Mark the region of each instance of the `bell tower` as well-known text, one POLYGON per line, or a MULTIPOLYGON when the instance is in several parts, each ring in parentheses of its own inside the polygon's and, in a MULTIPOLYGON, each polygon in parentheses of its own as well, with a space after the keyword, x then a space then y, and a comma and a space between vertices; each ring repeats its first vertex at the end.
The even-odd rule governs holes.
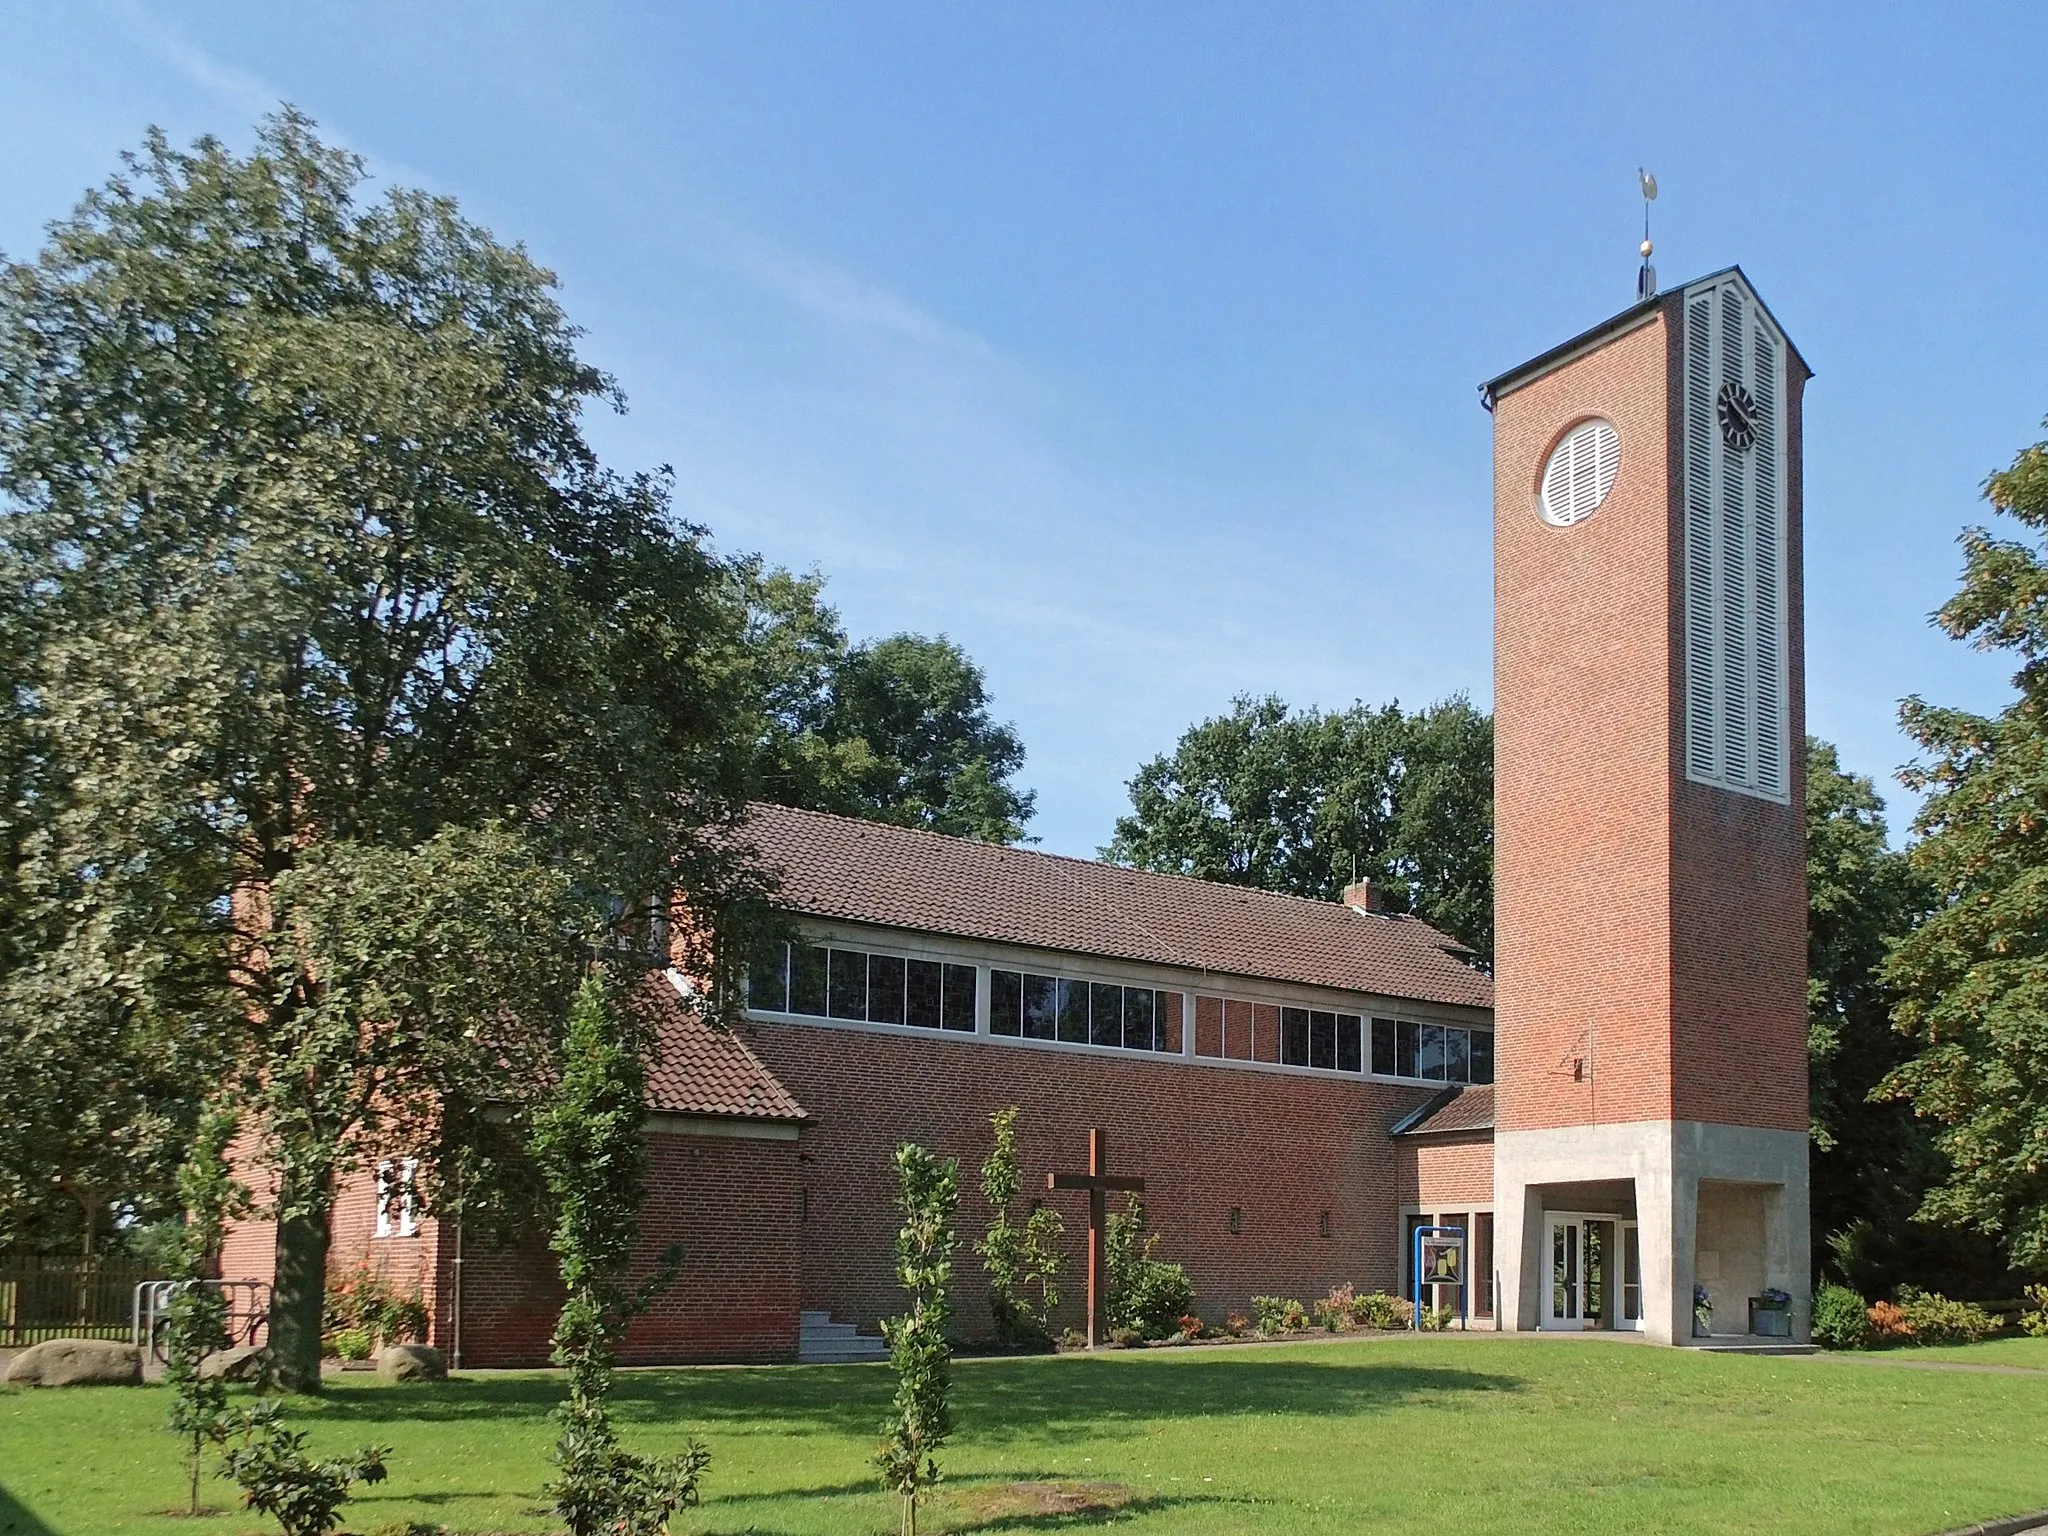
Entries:
POLYGON ((1503 1327, 1636 1328, 1665 1343, 1695 1335, 1695 1286, 1707 1297, 1713 1335, 1748 1335, 1752 1299, 1790 1292, 1793 1336, 1809 1329, 1800 401, 1809 371, 1743 273, 1732 268, 1640 303, 1485 385, 1495 436, 1497 1114, 1494 1188, 1503 1327))

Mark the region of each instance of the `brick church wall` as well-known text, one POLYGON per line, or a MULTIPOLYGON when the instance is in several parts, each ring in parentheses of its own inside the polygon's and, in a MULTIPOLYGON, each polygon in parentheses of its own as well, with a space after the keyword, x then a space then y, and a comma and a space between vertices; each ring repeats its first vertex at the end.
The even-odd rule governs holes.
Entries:
POLYGON ((988 1114, 1009 1104, 1020 1105, 1019 1158, 1027 1198, 1045 1199, 1065 1216, 1070 1254, 1062 1322, 1081 1322, 1086 1196, 1045 1193, 1046 1172, 1085 1169, 1088 1128, 1107 1131, 1111 1171, 1146 1178, 1145 1205, 1163 1257, 1186 1264, 1205 1317, 1248 1308, 1252 1294, 1279 1293, 1307 1299, 1345 1281, 1368 1289, 1394 1286, 1399 1229, 1396 1158, 1387 1129, 1430 1091, 1367 1081, 1166 1062, 1131 1056, 1034 1049, 940 1036, 918 1038, 759 1021, 744 1026, 746 1042, 816 1119, 803 1131, 802 1303, 870 1331, 902 1304, 891 1266, 895 1227, 890 1157, 895 1145, 910 1139, 961 1160, 961 1253, 956 1301, 959 1332, 971 1338, 991 1331, 978 1264, 966 1248, 987 1221, 977 1174, 989 1145, 988 1114))
POLYGON ((1398 1138, 1393 1146, 1398 1170, 1399 1201, 1404 1209, 1436 1210, 1465 1205, 1489 1206, 1493 1197, 1493 1139, 1490 1131, 1398 1138))
MULTIPOLYGON (((650 1271, 668 1242, 680 1243, 684 1261, 676 1279, 630 1327, 620 1357, 627 1364, 794 1359, 797 1347, 799 1298, 797 1195, 798 1145, 791 1141, 657 1132, 651 1135, 649 1192, 634 1253, 636 1266, 650 1271)), ((463 1251, 462 1348, 468 1365, 546 1365, 561 1298, 554 1257, 538 1234, 505 1248, 471 1240, 463 1251)), ((450 1347, 452 1328, 444 1317, 442 1347, 450 1347)))
POLYGON ((1675 561, 1668 472, 1675 441, 1667 417, 1668 333, 1662 313, 1589 355, 1510 392, 1496 404, 1496 970, 1498 1126, 1508 1131, 1671 1117, 1671 795, 1675 561), (1547 526, 1535 510, 1540 477, 1553 445, 1571 427, 1593 415, 1612 420, 1624 445, 1613 490, 1594 515, 1568 530, 1547 526))

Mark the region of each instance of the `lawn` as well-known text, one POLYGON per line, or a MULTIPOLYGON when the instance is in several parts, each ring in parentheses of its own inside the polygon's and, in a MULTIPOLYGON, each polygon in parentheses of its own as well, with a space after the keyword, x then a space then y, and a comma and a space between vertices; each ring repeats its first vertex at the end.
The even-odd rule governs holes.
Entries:
MULTIPOLYGON (((1413 1531, 1927 1533, 2048 1504, 2048 1377, 1848 1367, 1823 1360, 1713 1356, 1610 1343, 1447 1338, 962 1363, 955 1374, 960 1437, 943 1458, 949 1481, 923 1527, 933 1531, 1065 1529, 1104 1518, 1035 1513, 1009 1483, 1062 1481, 1119 1484, 1121 1528, 1164 1533, 1413 1531)), ((707 1503, 681 1528, 711 1534, 893 1532, 894 1508, 873 1486, 868 1460, 891 1385, 885 1367, 853 1366, 630 1372, 620 1378, 620 1415, 630 1444, 668 1449, 694 1431, 714 1449, 707 1503)), ((385 1387, 353 1378, 301 1411, 323 1449, 379 1440, 393 1446, 391 1479, 354 1505, 349 1529, 366 1532, 407 1520, 437 1521, 456 1531, 547 1531, 538 1495, 559 1381, 544 1374, 491 1374, 431 1387, 385 1387)), ((180 1498, 174 1446, 161 1429, 161 1389, 11 1392, 0 1398, 0 1530, 12 1536, 211 1532, 231 1536, 266 1528, 240 1511, 199 1523, 159 1515, 180 1498)), ((213 1502, 232 1503, 226 1484, 211 1484, 213 1502)))

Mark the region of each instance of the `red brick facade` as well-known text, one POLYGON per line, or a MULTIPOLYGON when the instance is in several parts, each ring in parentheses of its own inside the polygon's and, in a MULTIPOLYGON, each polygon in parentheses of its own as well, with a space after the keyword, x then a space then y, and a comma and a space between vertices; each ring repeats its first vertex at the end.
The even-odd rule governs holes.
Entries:
MULTIPOLYGON (((1681 363, 1675 296, 1617 334, 1496 401, 1496 924, 1499 1127, 1514 1130, 1670 1119, 1802 1131, 1806 1126, 1803 668, 1789 666, 1790 804, 1693 783, 1683 775, 1681 363), (1607 500, 1582 524, 1553 528, 1537 515, 1538 486, 1550 450, 1568 429, 1595 415, 1613 422, 1622 443, 1619 469, 1607 500)), ((1802 654, 1799 416, 1805 369, 1788 350, 1784 391, 1788 406, 1788 655, 1802 654)))
MULTIPOLYGON (((1108 1133, 1112 1171, 1146 1178, 1145 1206, 1163 1256, 1186 1264, 1205 1315, 1247 1309, 1252 1294, 1319 1295, 1336 1283, 1389 1289, 1396 1281, 1396 1162, 1387 1132, 1398 1118, 1428 1097, 1426 1090, 1372 1082, 1061 1050, 1038 1050, 967 1038, 914 1038, 791 1024, 756 1023, 746 1030, 750 1045, 816 1118, 804 1131, 803 1304, 868 1329, 901 1305, 892 1270, 891 1150, 908 1138, 961 1159, 963 1238, 972 1239, 987 1219, 977 1186, 991 1112, 1019 1104, 1019 1157, 1027 1188, 1064 1214, 1074 1257, 1068 1276, 1068 1321, 1080 1321, 1079 1280, 1086 1207, 1079 1197, 1044 1195, 1045 1173, 1082 1168, 1091 1125, 1108 1133)), ((989 1329, 974 1258, 962 1249, 959 1328, 971 1337, 989 1329)))

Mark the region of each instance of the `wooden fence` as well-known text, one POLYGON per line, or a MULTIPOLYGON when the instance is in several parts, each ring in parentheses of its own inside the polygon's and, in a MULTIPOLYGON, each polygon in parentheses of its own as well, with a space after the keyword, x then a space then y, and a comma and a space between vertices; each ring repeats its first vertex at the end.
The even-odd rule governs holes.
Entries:
POLYGON ((160 1269, 132 1259, 64 1256, 0 1256, 0 1348, 10 1348, 59 1337, 86 1337, 127 1340, 131 1333, 131 1309, 135 1284, 163 1277, 160 1269))

